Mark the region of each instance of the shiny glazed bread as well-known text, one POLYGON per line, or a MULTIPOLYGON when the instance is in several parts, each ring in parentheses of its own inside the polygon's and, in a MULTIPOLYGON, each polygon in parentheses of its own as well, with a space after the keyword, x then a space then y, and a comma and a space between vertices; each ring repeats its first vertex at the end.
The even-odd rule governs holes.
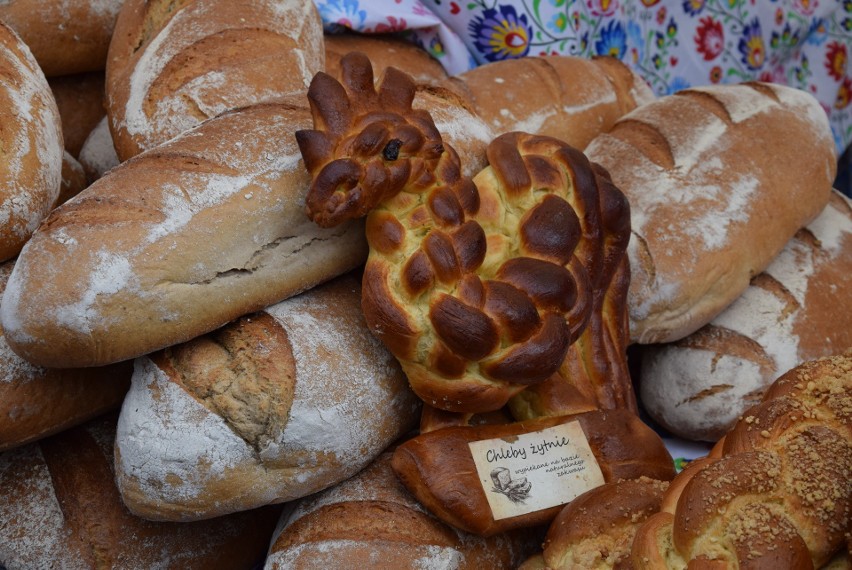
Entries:
POLYGON ((552 138, 515 133, 498 136, 487 148, 489 166, 471 179, 463 176, 457 152, 444 141, 427 111, 411 109, 416 89, 408 76, 390 68, 376 90, 370 61, 357 52, 341 60, 342 83, 323 73, 316 75, 308 92, 315 128, 296 133, 305 163, 314 180, 305 203, 311 220, 324 227, 367 215, 366 233, 371 252, 364 272, 363 307, 369 326, 401 362, 414 391, 429 405, 453 411, 479 412, 497 409, 528 385, 543 382, 560 370, 571 345, 589 331, 581 355, 604 360, 600 367, 572 378, 592 400, 608 389, 619 393, 616 401, 632 399, 630 381, 616 363, 624 361, 625 319, 622 290, 627 286, 625 251, 629 237, 629 205, 604 171, 587 161, 581 152, 552 138))

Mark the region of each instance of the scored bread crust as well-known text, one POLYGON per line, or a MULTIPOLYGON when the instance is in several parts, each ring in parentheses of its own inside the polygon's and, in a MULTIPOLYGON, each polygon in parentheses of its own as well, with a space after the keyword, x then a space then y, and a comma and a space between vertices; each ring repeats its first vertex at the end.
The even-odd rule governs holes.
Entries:
POLYGON ((420 401, 411 393, 396 361, 369 332, 360 311, 360 287, 356 276, 348 275, 236 321, 212 333, 137 360, 131 388, 123 406, 116 439, 116 479, 125 502, 134 514, 157 520, 196 520, 302 497, 336 483, 363 468, 397 438, 417 425, 420 401))
POLYGON ((321 19, 313 3, 294 0, 267 0, 250 2, 243 0, 126 0, 117 19, 106 66, 106 104, 117 154, 122 161, 165 141, 194 126, 227 110, 279 99, 304 92, 313 74, 323 69, 325 62, 321 19))
POLYGON ((852 307, 852 201, 834 190, 828 205, 815 220, 797 232, 766 270, 752 280, 747 290, 712 321, 694 333, 674 343, 644 346, 642 350, 639 389, 643 406, 654 419, 671 433, 687 439, 716 441, 728 431, 747 408, 760 401, 766 388, 781 374, 803 362, 841 352, 852 345, 852 310, 837 310, 852 307))
POLYGON ((757 83, 718 85, 685 90, 642 106, 622 117, 610 131, 595 138, 586 149, 587 156, 608 170, 614 183, 626 194, 631 204, 632 237, 628 251, 631 268, 631 281, 628 298, 631 340, 640 343, 670 342, 690 334, 711 320, 746 289, 750 279, 765 269, 799 228, 814 219, 827 204, 836 168, 835 148, 825 112, 811 94, 785 86, 757 83))
POLYGON ((361 223, 347 224, 332 230, 318 228, 307 219, 302 206, 309 184, 291 132, 310 121, 306 110, 268 103, 229 113, 115 168, 69 202, 54 210, 18 258, 2 302, 3 328, 11 348, 28 361, 48 367, 92 366, 130 359, 190 339, 360 265, 367 255, 361 223))
POLYGON ((63 161, 63 138, 58 107, 45 77, 28 47, 10 27, 0 21, 0 121, 4 127, 0 131, 0 243, 0 261, 6 261, 15 256, 54 206, 59 196, 63 161))

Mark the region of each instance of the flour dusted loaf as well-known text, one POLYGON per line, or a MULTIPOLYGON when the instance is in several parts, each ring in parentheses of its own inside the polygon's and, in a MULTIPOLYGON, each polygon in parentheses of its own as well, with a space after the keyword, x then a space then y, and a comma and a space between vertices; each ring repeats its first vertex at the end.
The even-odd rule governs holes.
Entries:
POLYGON ((128 359, 188 340, 360 265, 367 256, 362 227, 353 223, 329 231, 313 225, 304 214, 304 197, 309 184, 292 132, 310 121, 307 111, 270 103, 223 115, 174 140, 117 167, 70 201, 54 210, 18 258, 2 301, 3 328, 11 348, 31 363, 54 368, 99 365, 128 359))
POLYGON ((332 485, 358 472, 394 441, 417 425, 420 403, 410 391, 397 363, 368 330, 360 310, 360 288, 358 278, 348 275, 261 311, 244 317, 211 334, 137 360, 131 389, 123 405, 118 427, 116 473, 119 490, 131 511, 146 518, 166 520, 195 520, 302 497, 332 485))
POLYGON ((325 491, 288 505, 272 543, 264 570, 330 569, 361 568, 375 570, 418 570, 426 568, 448 570, 514 570, 519 562, 534 549, 540 538, 538 531, 523 531, 484 538, 460 531, 439 521, 408 493, 395 476, 391 467, 391 451, 382 454, 369 466, 355 476, 325 491))
POLYGON ((362 52, 369 57, 378 76, 388 67, 394 67, 410 75, 417 83, 435 84, 447 78, 448 74, 439 61, 432 57, 428 52, 412 43, 392 34, 361 34, 348 31, 344 33, 325 34, 324 38, 326 62, 325 72, 335 77, 340 75, 340 59, 348 53, 354 51, 362 52))
POLYGON ((810 94, 788 87, 757 82, 737 85, 719 85, 685 90, 643 105, 620 119, 610 131, 593 139, 585 153, 608 170, 614 183, 626 194, 631 204, 632 236, 628 252, 631 268, 631 282, 628 297, 631 337, 637 343, 670 342, 688 335, 711 320, 746 289, 750 279, 765 269, 799 228, 814 219, 827 204, 836 168, 834 145, 825 112, 810 94))
POLYGON ((113 142, 108 119, 105 115, 94 127, 84 141, 80 149, 78 160, 84 171, 87 183, 91 184, 109 170, 120 164, 113 142))
POLYGON ((29 47, 42 70, 49 77, 61 76, 103 70, 106 63, 107 54, 117 16, 125 0, 8 0, 0 4, 0 20, 15 30, 29 47))
POLYGON ((27 46, 11 28, 0 21, 0 122, 4 126, 0 131, 0 148, 3 152, 0 161, 0 262, 15 256, 39 224, 55 205, 60 190, 63 155, 63 140, 58 108, 44 74, 27 46))
POLYGON ((118 156, 123 161, 227 110, 277 99, 305 91, 311 77, 325 65, 322 23, 313 2, 294 0, 180 0, 126 0, 117 20, 106 67, 107 110, 118 156))
POLYGON ((90 570, 94 568, 232 570, 250 570, 262 562, 280 512, 279 507, 268 507, 207 521, 180 524, 148 521, 132 515, 123 504, 113 481, 112 454, 116 417, 111 414, 33 444, 0 454, 0 566, 10 570, 27 570, 57 568, 65 570, 90 570))
POLYGON ((611 57, 584 58, 571 56, 548 56, 510 59, 485 64, 447 79, 440 83, 469 101, 479 116, 498 134, 514 131, 519 131, 555 137, 581 150, 597 135, 608 130, 618 118, 637 107, 654 99, 653 93, 644 80, 619 60, 611 57))
POLYGON ((676 435, 689 439, 715 441, 728 432, 747 408, 760 401, 766 388, 781 374, 805 361, 839 353, 852 346, 852 203, 835 190, 828 205, 818 217, 795 235, 765 271, 753 279, 744 293, 706 326, 676 342, 642 347, 639 389, 644 407, 655 420, 676 435))
MULTIPOLYGON (((0 329, 0 452, 32 442, 86 421, 105 412, 119 407, 129 387, 132 367, 129 361, 103 367, 80 369, 48 369, 31 365, 12 352, 5 340, 0 329)), ((0 292, 4 289, 15 261, 8 261, 0 265, 0 292)))

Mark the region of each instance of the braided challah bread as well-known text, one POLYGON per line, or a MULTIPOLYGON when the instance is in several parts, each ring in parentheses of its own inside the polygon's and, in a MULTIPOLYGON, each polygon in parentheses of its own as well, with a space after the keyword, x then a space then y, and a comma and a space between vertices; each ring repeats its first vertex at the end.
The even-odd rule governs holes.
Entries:
POLYGON ((709 458, 677 475, 668 492, 671 506, 652 516, 638 531, 631 555, 634 568, 822 568, 848 545, 852 501, 852 353, 805 362, 780 377, 767 392, 762 402, 746 412, 720 445, 722 458, 709 458))
POLYGON ((624 296, 628 267, 624 255, 630 231, 628 202, 603 170, 590 163, 581 152, 553 138, 514 132, 498 136, 486 150, 490 165, 471 179, 463 177, 457 152, 443 141, 428 112, 411 109, 416 87, 410 78, 392 67, 386 71, 376 90, 370 59, 356 51, 341 60, 341 83, 324 73, 315 75, 308 93, 315 129, 296 132, 300 148, 313 182, 306 202, 309 217, 325 228, 367 214, 366 234, 371 250, 365 269, 362 304, 369 326, 400 361, 415 392, 429 405, 453 411, 478 412, 498 409, 527 386, 547 380, 559 371, 572 344, 583 336, 578 359, 601 363, 571 371, 578 393, 608 401, 633 402, 632 389, 624 368, 610 362, 624 362, 624 296))

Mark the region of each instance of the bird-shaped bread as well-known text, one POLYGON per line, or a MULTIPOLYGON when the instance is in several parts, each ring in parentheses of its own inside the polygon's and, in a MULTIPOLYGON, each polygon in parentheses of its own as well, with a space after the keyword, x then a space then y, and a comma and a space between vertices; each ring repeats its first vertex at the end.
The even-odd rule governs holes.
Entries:
POLYGON ((369 58, 356 52, 342 58, 340 82, 324 72, 315 75, 308 92, 315 128, 295 133, 313 184, 305 201, 309 218, 325 228, 364 215, 370 252, 364 271, 362 307, 369 326, 401 363, 412 388, 426 403, 444 410, 475 413, 498 409, 526 387, 561 375, 574 386, 569 392, 589 401, 634 402, 624 362, 627 334, 624 301, 629 272, 625 252, 630 232, 629 204, 602 168, 590 163, 581 152, 554 138, 515 132, 500 135, 487 147, 488 166, 471 179, 463 176, 458 153, 444 142, 427 110, 411 108, 417 87, 407 74, 388 68, 376 86, 369 58), (573 364, 564 369, 566 355, 580 336, 586 340, 572 352, 573 364))

